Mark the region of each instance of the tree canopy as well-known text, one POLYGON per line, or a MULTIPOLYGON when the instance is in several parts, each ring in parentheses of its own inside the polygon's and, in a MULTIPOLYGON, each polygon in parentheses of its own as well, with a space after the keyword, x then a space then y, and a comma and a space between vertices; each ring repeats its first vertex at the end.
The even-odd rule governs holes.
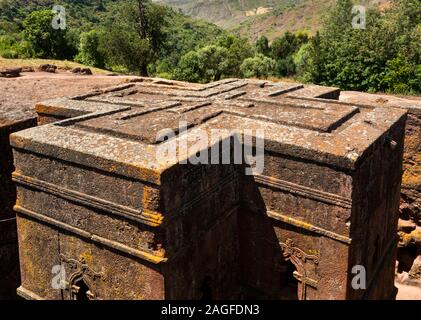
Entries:
POLYGON ((0 55, 7 58, 22 58, 37 57, 75 60, 85 64, 117 71, 204 83, 230 77, 291 77, 303 82, 337 86, 343 89, 406 94, 421 94, 421 7, 418 0, 392 0, 392 6, 381 11, 377 8, 368 7, 366 13, 365 28, 355 28, 352 23, 356 18, 352 0, 339 0, 328 15, 321 30, 312 36, 305 32, 287 32, 270 43, 267 37, 261 36, 255 43, 228 32, 210 23, 188 17, 179 12, 150 0, 41 0, 37 1, 17 0, 1 0, 0 5, 0 55), (55 15, 50 9, 56 4, 64 5, 66 9, 67 25, 65 29, 54 29, 51 23, 55 15))

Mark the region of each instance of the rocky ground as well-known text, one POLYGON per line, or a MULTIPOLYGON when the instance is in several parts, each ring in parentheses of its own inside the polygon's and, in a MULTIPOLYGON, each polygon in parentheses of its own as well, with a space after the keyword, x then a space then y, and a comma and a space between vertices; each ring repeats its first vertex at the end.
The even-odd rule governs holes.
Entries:
MULTIPOLYGON (((56 73, 38 72, 22 72, 20 77, 16 78, 0 78, 0 121, 10 113, 20 113, 23 118, 27 116, 30 117, 35 115, 33 108, 35 103, 49 99, 66 96, 72 96, 88 92, 92 90, 104 88, 120 84, 128 81, 134 77, 127 76, 112 76, 101 73, 92 75, 82 75, 69 72, 60 71, 56 73)), ((353 102, 358 102, 368 104, 395 104, 412 106, 417 105, 421 105, 421 97, 396 97, 385 95, 372 95, 353 92, 343 92, 340 98, 342 101, 353 102)), ((397 282, 399 300, 412 299, 421 300, 421 288, 410 286, 397 282)), ((419 161, 414 161, 415 165, 411 165, 409 171, 413 172, 418 170, 419 161)), ((415 156, 419 155, 419 150, 418 145, 420 140, 418 137, 417 144, 409 151, 414 150, 415 156)), ((419 185, 418 179, 421 175, 416 174, 416 181, 415 185, 419 185)), ((414 217, 412 217, 408 221, 413 224, 414 217)), ((410 182, 414 181, 411 177, 410 182)), ((410 166, 406 163, 406 167, 410 166)))
POLYGON ((0 117, 7 112, 18 112, 29 115, 34 114, 33 108, 36 103, 45 100, 60 97, 78 95, 93 90, 117 85, 126 82, 133 77, 123 76, 91 75, 87 76, 75 74, 68 72, 51 73, 41 72, 23 72, 19 78, 0 78, 0 117))

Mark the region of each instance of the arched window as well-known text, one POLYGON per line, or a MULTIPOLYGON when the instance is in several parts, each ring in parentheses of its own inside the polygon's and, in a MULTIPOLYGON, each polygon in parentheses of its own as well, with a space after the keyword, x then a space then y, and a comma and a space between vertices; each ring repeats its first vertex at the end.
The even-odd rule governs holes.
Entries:
POLYGON ((73 294, 74 300, 86 301, 84 300, 90 300, 90 290, 83 278, 79 280, 74 284, 73 288, 74 296, 73 294))
POLYGON ((298 300, 298 280, 294 276, 294 272, 296 272, 296 268, 290 260, 286 260, 281 264, 280 273, 280 300, 298 300))

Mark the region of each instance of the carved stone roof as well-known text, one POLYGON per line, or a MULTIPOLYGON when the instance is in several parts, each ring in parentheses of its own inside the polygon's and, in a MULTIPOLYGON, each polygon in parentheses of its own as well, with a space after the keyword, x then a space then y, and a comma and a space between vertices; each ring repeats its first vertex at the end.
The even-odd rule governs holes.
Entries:
MULTIPOLYGON (((253 80, 229 79, 205 85, 194 84, 156 79, 141 78, 127 84, 74 97, 51 100, 36 105, 38 114, 71 119, 26 130, 12 135, 12 146, 39 152, 66 160, 108 170, 114 170, 124 175, 160 184, 160 174, 178 162, 176 158, 156 159, 156 149, 158 145, 170 142, 160 142, 158 132, 168 128, 177 132, 180 120, 188 123, 189 135, 197 130, 226 129, 236 132, 245 129, 264 129, 266 150, 331 165, 346 170, 353 170, 377 143, 384 143, 386 130, 406 115, 406 110, 346 103, 322 98, 338 95, 339 90, 335 88, 253 80)), ((191 155, 199 150, 189 149, 191 155)), ((184 139, 178 135, 175 139, 184 139)))

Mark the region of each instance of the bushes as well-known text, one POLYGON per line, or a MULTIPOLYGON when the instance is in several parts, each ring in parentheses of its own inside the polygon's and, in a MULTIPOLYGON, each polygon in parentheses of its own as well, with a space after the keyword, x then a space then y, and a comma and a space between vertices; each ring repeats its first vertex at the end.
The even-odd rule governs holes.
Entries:
POLYGON ((261 78, 266 78, 274 74, 275 69, 276 65, 276 61, 272 59, 261 54, 259 54, 254 57, 245 59, 241 66, 241 72, 243 77, 248 78, 254 77, 261 78))
POLYGON ((374 92, 380 91, 403 94, 421 94, 421 7, 418 0, 393 0, 393 6, 382 12, 375 10, 367 10, 367 28, 363 30, 353 29, 351 23, 353 2, 349 0, 338 0, 322 30, 311 38, 304 32, 288 33, 270 43, 264 35, 253 45, 246 39, 237 37, 207 22, 194 20, 166 7, 160 6, 146 0, 142 1, 145 11, 140 13, 137 0, 103 1, 95 5, 87 1, 64 1, 69 8, 68 28, 64 30, 54 30, 51 25, 53 14, 50 10, 35 11, 46 6, 44 2, 36 3, 19 0, 20 6, 15 6, 16 0, 0 1, 0 56, 12 58, 42 57, 64 59, 75 59, 83 64, 120 71, 146 74, 195 82, 207 82, 229 77, 295 77, 300 81, 340 87, 346 89, 374 92), (100 14, 94 13, 97 7, 101 10, 100 14))
POLYGON ((93 66, 93 67, 104 68, 105 66, 105 54, 102 49, 101 44, 101 39, 103 36, 100 31, 94 29, 88 32, 82 33, 80 37, 79 49, 79 53, 76 55, 75 60, 83 64, 93 66))
POLYGON ((386 89, 386 92, 392 93, 403 94, 408 94, 406 93, 415 94, 421 92, 421 64, 417 65, 413 63, 408 61, 403 55, 399 54, 397 57, 387 62, 386 69, 383 78, 383 83, 386 89))
POLYGON ((55 30, 52 25, 54 14, 51 10, 41 10, 39 11, 35 11, 29 14, 23 22, 24 29, 23 34, 25 40, 30 43, 34 51, 35 57, 46 58, 67 59, 65 58, 72 59, 75 53, 75 49, 69 38, 66 30, 60 30, 62 29, 55 30))
POLYGON ((24 41, 9 35, 0 36, 0 55, 4 58, 14 59, 19 58, 31 58, 34 53, 32 46, 26 41, 24 41))
POLYGON ((343 89, 373 92, 384 92, 404 94, 416 94, 421 92, 419 71, 421 67, 421 7, 418 0, 395 0, 393 6, 382 14, 377 10, 367 10, 367 22, 365 30, 353 29, 351 24, 352 18, 350 14, 353 3, 349 0, 338 0, 322 32, 311 41, 311 48, 308 48, 309 55, 306 64, 300 70, 301 77, 311 82, 327 85, 338 86, 343 89))
POLYGON ((177 79, 186 81, 206 83, 212 81, 220 80, 222 76, 226 73, 228 67, 227 62, 228 50, 223 47, 214 45, 210 45, 195 51, 191 51, 182 57, 174 74, 177 79))
POLYGON ((246 39, 241 38, 237 38, 232 35, 227 35, 216 39, 215 44, 208 45, 187 53, 181 59, 173 75, 176 79, 193 82, 199 82, 204 83, 219 80, 224 77, 239 77, 241 74, 241 65, 246 59, 254 56, 254 49, 246 39))
POLYGON ((291 76, 295 75, 296 71, 296 68, 293 57, 294 56, 290 55, 285 59, 279 59, 276 63, 276 74, 279 76, 291 76))
POLYGON ((239 38, 232 35, 227 35, 217 40, 217 45, 222 47, 226 49, 226 57, 224 69, 224 75, 227 77, 239 77, 241 73, 240 67, 243 61, 248 58, 255 56, 255 50, 248 40, 243 38, 239 38))
POLYGON ((256 42, 255 46, 256 46, 257 53, 261 54, 266 55, 266 56, 270 54, 270 50, 269 41, 267 37, 265 36, 261 36, 256 42))
POLYGON ((293 62, 295 66, 295 70, 297 79, 303 82, 308 82, 310 81, 310 77, 308 73, 307 72, 308 65, 312 65, 313 64, 312 59, 312 52, 313 48, 311 43, 307 43, 303 45, 302 45, 300 49, 294 54, 293 58, 293 62))
POLYGON ((0 36, 0 55, 5 58, 17 58, 18 52, 17 54, 16 47, 16 41, 13 37, 6 35, 2 35, 4 36, 0 36))
MULTIPOLYGON (((256 51, 261 55, 254 60, 253 60, 248 61, 249 64, 254 61, 255 67, 262 63, 262 57, 270 58, 275 62, 275 66, 270 70, 270 75, 282 77, 290 77, 296 75, 296 64, 293 56, 300 50, 300 48, 309 41, 309 37, 307 33, 303 32, 292 33, 287 31, 283 36, 275 39, 270 46, 267 38, 263 36, 255 42, 256 51)), ((269 60, 265 60, 265 63, 269 63, 269 60)), ((250 69, 245 74, 249 74, 250 69)), ((269 74, 265 74, 264 76, 268 76, 269 74)))

